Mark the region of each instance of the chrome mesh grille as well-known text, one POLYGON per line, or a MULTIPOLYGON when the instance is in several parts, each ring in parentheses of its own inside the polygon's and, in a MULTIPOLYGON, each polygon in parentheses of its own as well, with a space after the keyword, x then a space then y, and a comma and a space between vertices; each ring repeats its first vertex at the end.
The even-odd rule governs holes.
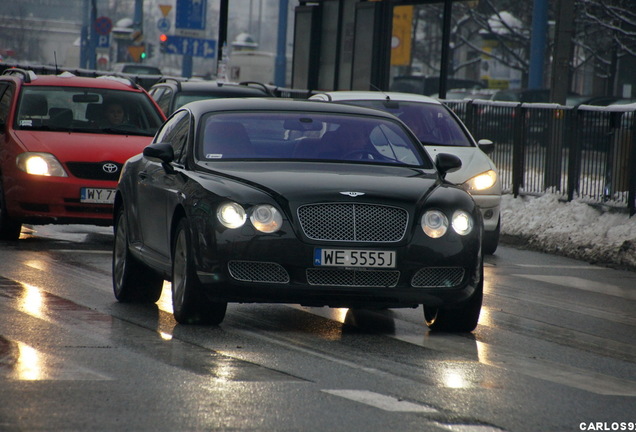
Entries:
POLYGON ((460 285, 463 279, 465 271, 464 268, 458 267, 431 267, 429 268, 423 268, 417 271, 413 277, 411 283, 412 287, 431 288, 448 288, 460 285))
POLYGON ((311 285, 338 286, 378 287, 395 287, 399 281, 400 272, 395 270, 381 270, 341 269, 322 269, 312 268, 306 270, 307 282, 311 285))
POLYGON ((289 283, 290 280, 289 275, 283 267, 276 263, 264 262, 242 261, 229 261, 228 267, 231 277, 237 280, 248 282, 275 283, 289 283))
POLYGON ((329 204, 315 204, 302 206, 298 210, 298 215, 302 229, 306 236, 313 240, 353 242, 398 242, 405 236, 408 220, 408 212, 401 208, 369 204, 339 203, 331 203, 329 204))

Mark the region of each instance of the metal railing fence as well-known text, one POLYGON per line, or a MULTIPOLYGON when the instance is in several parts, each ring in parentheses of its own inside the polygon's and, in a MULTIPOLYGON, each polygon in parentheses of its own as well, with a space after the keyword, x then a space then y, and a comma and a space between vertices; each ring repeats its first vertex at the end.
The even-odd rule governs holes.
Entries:
POLYGON ((491 156, 499 169, 504 191, 515 195, 539 195, 549 192, 559 194, 566 200, 578 199, 590 203, 629 210, 630 215, 636 214, 636 104, 602 107, 583 105, 576 107, 549 104, 500 102, 483 100, 444 101, 464 122, 476 139, 490 139, 495 142, 495 149, 491 156))

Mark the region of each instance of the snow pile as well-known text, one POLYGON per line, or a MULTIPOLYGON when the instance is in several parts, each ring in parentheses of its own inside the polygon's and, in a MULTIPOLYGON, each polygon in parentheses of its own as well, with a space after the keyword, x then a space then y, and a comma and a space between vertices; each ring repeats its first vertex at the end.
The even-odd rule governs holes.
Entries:
POLYGON ((532 249, 558 254, 594 263, 636 270, 636 216, 630 218, 626 212, 604 211, 579 201, 565 202, 559 201, 558 196, 553 194, 546 194, 540 197, 521 197, 515 198, 511 195, 502 195, 502 234, 504 241, 525 246, 532 249))

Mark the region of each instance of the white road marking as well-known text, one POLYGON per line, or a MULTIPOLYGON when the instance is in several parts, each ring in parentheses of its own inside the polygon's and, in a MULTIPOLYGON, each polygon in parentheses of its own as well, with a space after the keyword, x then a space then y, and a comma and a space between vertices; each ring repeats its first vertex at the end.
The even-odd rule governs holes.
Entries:
POLYGON ((574 288, 590 292, 598 293, 632 300, 636 300, 636 290, 631 289, 629 290, 614 285, 592 281, 578 277, 568 276, 534 275, 514 274, 510 276, 533 280, 552 284, 562 286, 574 288))
POLYGON ((485 425, 477 425, 455 424, 448 424, 434 423, 438 426, 446 429, 453 432, 505 432, 504 430, 499 428, 485 425))
POLYGON ((397 398, 369 391, 361 390, 336 390, 322 389, 323 392, 375 407, 386 411, 397 412, 413 412, 433 414, 439 413, 439 411, 429 406, 424 405, 401 400, 397 398))

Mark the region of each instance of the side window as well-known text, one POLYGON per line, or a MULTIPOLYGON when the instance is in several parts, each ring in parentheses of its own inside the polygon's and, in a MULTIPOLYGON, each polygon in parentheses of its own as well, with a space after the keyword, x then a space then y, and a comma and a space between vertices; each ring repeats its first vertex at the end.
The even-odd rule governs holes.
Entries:
POLYGON ((155 98, 155 99, 162 110, 166 115, 171 115, 170 108, 171 102, 173 93, 174 93, 172 89, 166 87, 166 90, 160 95, 155 98))
POLYGON ((175 161, 182 164, 185 162, 186 156, 186 146, 189 134, 190 126, 190 116, 189 112, 184 110, 176 114, 169 119, 160 130, 157 135, 155 142, 163 142, 170 143, 174 149, 175 161))
POLYGON ((0 84, 0 123, 7 125, 8 118, 10 110, 13 93, 13 87, 9 85, 5 84, 0 84))

